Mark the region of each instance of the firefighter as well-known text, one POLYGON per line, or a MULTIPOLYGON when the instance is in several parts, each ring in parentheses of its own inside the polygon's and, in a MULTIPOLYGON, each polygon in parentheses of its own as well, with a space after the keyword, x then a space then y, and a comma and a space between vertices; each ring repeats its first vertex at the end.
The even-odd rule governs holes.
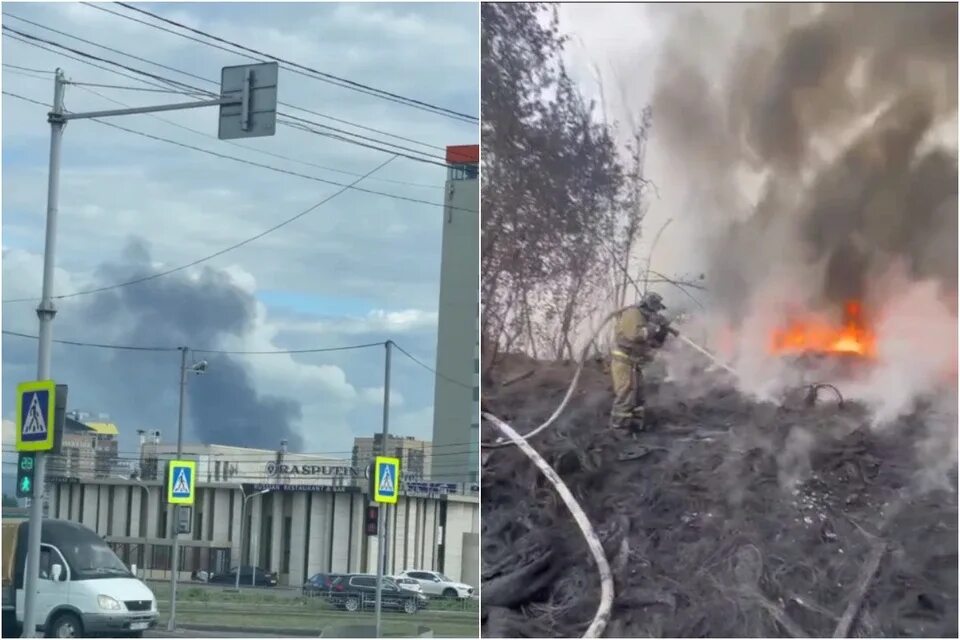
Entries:
POLYGON ((637 433, 644 430, 645 426, 642 367, 652 360, 654 349, 661 347, 668 335, 674 332, 660 312, 666 309, 661 296, 652 292, 644 295, 639 304, 624 311, 617 320, 615 339, 615 345, 611 352, 611 370, 614 398, 610 421, 610 428, 637 433))

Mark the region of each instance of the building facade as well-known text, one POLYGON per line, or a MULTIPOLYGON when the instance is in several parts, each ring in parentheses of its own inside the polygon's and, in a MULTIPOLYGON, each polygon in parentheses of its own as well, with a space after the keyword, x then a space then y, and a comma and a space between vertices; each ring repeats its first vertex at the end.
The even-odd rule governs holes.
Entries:
POLYGON ((94 419, 89 413, 68 412, 65 416, 60 453, 49 458, 47 472, 56 476, 69 476, 75 474, 92 474, 98 477, 106 477, 115 473, 118 466, 118 427, 105 416, 98 416, 94 419))
POLYGON ((382 453, 382 444, 383 438, 381 433, 377 433, 368 438, 362 437, 355 438, 352 454, 352 465, 356 467, 364 467, 370 464, 377 455, 385 455, 398 458, 401 462, 401 472, 403 477, 410 480, 427 481, 431 480, 431 443, 408 436, 400 436, 388 435, 387 440, 386 454, 382 453))
MULTIPOLYGON (((181 458, 197 462, 197 493, 193 508, 191 533, 180 534, 182 579, 198 569, 222 573, 238 563, 255 565, 280 574, 280 585, 299 586, 311 575, 320 572, 376 572, 376 538, 364 535, 364 509, 367 505, 365 470, 353 467, 348 460, 333 460, 273 451, 211 445, 185 446, 181 458)), ((155 579, 169 578, 171 545, 163 470, 175 455, 175 446, 148 441, 143 448, 142 459, 159 470, 158 477, 129 478, 81 473, 58 477, 48 487, 46 503, 49 516, 81 522, 104 536, 125 563, 137 566, 140 576, 155 579)), ((392 574, 410 568, 442 571, 475 587, 479 584, 479 503, 476 493, 402 483, 399 501, 388 510, 387 567, 392 574)))
POLYGON ((445 190, 440 288, 433 434, 432 477, 437 480, 474 483, 478 481, 479 441, 479 212, 479 145, 447 147, 446 161, 449 166, 445 190))

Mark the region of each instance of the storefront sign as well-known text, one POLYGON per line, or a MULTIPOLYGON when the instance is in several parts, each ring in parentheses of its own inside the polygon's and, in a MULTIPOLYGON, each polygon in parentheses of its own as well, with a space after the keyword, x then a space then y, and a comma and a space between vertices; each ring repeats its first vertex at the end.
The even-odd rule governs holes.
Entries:
POLYGON ((344 486, 339 486, 316 484, 297 484, 275 483, 243 483, 243 489, 245 494, 250 494, 261 491, 282 492, 316 492, 345 493, 360 492, 360 487, 344 486))
POLYGON ((327 477, 362 478, 367 478, 367 468, 363 467, 309 464, 280 464, 272 461, 265 464, 266 476, 304 476, 327 477))

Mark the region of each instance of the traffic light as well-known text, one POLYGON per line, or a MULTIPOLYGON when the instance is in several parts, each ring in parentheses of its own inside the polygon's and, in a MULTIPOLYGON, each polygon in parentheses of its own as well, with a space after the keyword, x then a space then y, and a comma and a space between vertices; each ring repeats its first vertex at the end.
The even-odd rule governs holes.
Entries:
POLYGON ((374 536, 378 535, 378 525, 379 507, 374 505, 366 506, 365 521, 365 533, 369 536, 374 536))
POLYGON ((32 498, 34 495, 34 480, 35 454, 31 452, 19 453, 16 493, 18 498, 32 498))

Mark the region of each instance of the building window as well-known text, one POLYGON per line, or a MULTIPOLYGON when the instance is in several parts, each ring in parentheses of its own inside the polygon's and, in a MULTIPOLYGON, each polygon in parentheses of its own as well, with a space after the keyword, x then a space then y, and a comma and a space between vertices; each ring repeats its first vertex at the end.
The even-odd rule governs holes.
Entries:
POLYGON ((479 401, 479 387, 473 387, 473 400, 474 402, 479 401))

